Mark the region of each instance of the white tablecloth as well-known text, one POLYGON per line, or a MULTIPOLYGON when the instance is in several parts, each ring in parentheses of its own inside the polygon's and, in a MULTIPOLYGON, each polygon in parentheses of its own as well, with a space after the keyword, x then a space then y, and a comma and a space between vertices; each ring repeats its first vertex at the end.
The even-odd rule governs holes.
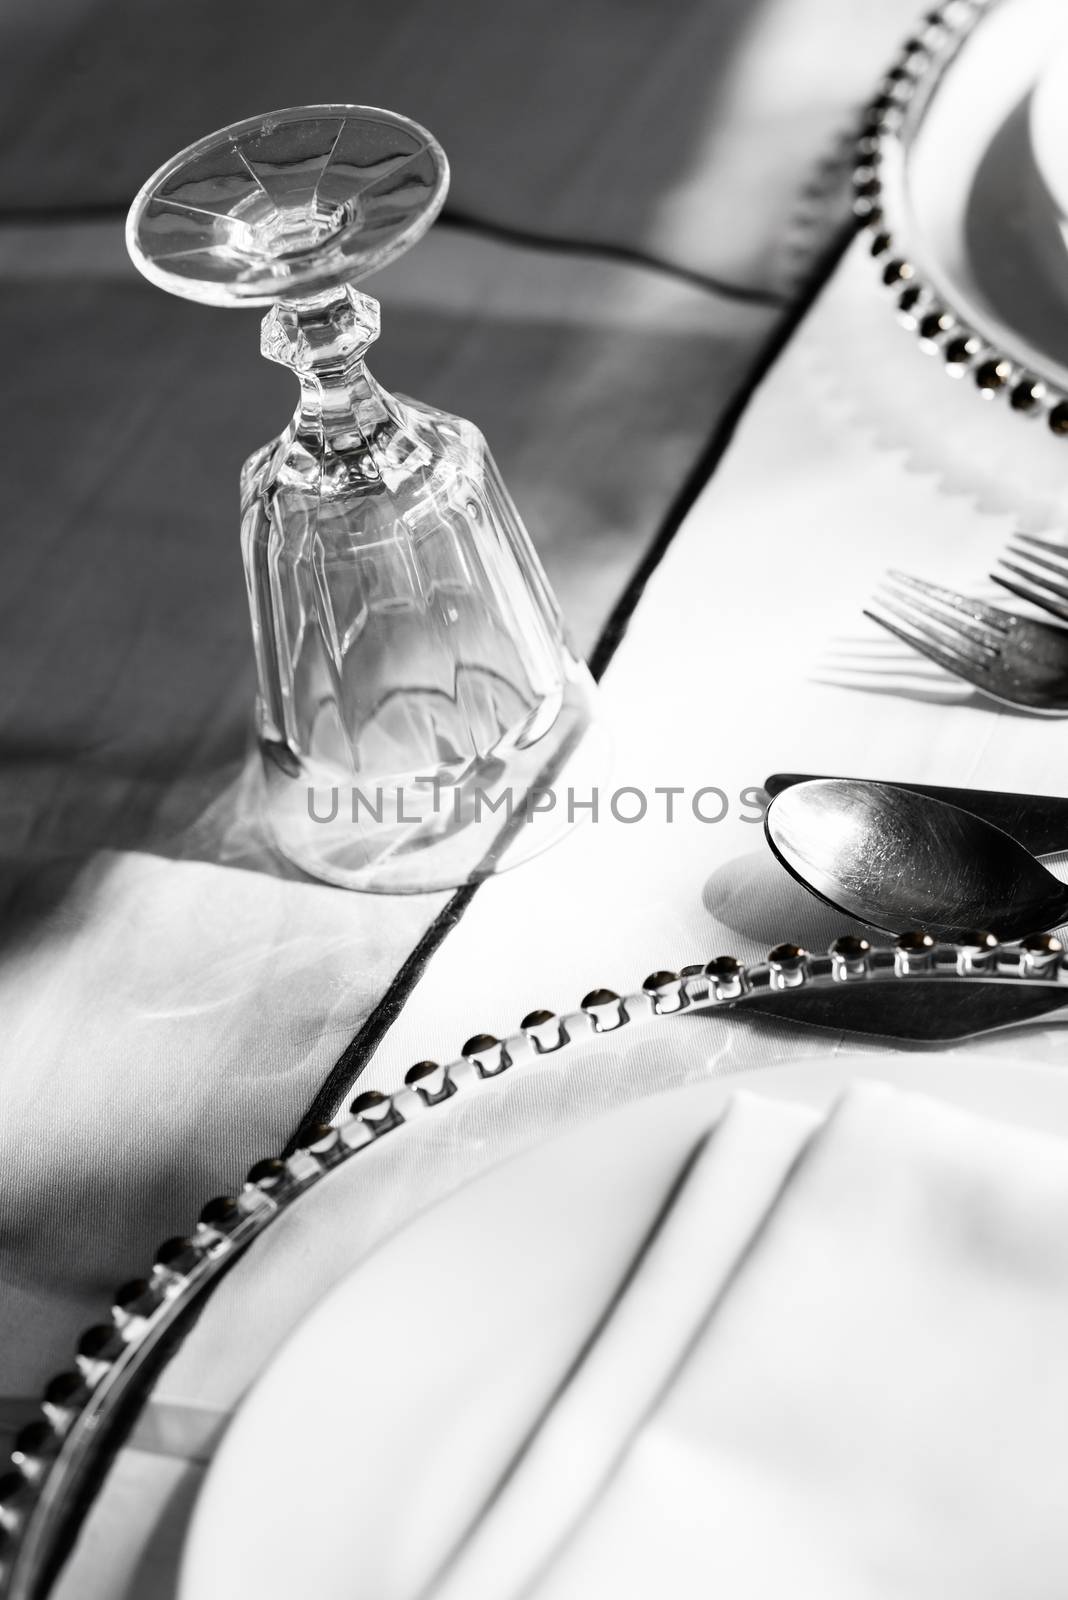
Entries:
MULTIPOLYGON (((589 823, 535 865, 487 883, 437 953, 360 1086, 396 1087, 413 1059, 450 1058, 473 1031, 508 1033, 533 1006, 569 1009, 594 985, 633 989, 648 971, 730 952, 753 959, 787 936, 818 949, 843 930, 843 919, 805 895, 770 858, 759 829, 733 798, 775 769, 824 771, 1057 792, 1061 782, 1065 728, 993 708, 883 638, 859 613, 888 563, 964 586, 978 586, 1015 523, 1009 511, 983 511, 985 465, 976 461, 976 494, 947 494, 936 472, 915 470, 906 447, 890 443, 880 419, 882 385, 954 419, 955 439, 993 423, 1014 461, 1018 482, 1001 481, 1002 502, 1055 468, 1058 442, 982 405, 912 347, 876 290, 871 262, 858 244, 753 402, 730 449, 652 581, 605 680, 604 697, 617 742, 612 786, 722 788, 732 800, 723 823, 702 824, 680 803, 674 822, 589 823), (873 367, 837 331, 859 318, 884 359, 873 367)), ((89 1522, 61 1595, 169 1595, 166 1558, 225 1415, 307 1305, 402 1222, 478 1169, 616 1103, 704 1077, 835 1050, 843 1041, 810 1031, 720 1017, 641 1032, 570 1054, 549 1072, 504 1075, 466 1106, 446 1107, 355 1160, 273 1229, 219 1291, 171 1368, 89 1522), (169 1415, 202 1440, 201 1460, 179 1469, 164 1440, 169 1415), (117 1529, 141 1527, 124 1549, 141 1576, 123 1591, 117 1529)), ((1055 1060, 1061 1049, 1057 1023, 1028 1035, 1029 1053, 1055 1060)), ((957 1046, 963 1056, 1003 1056, 1007 1045, 996 1037, 957 1046)), ((884 1046, 866 1046, 876 1064, 884 1046)))

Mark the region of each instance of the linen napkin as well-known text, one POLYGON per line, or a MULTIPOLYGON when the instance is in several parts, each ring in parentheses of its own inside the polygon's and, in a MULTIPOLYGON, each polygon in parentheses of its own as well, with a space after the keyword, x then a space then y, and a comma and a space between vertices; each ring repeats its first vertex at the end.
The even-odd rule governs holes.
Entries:
POLYGON ((480 1519, 454 1549, 431 1593, 436 1600, 496 1600, 521 1588, 555 1545, 564 1540, 611 1470, 622 1443, 637 1428, 705 1318, 709 1304, 728 1279, 802 1148, 822 1119, 810 1108, 742 1093, 733 1097, 716 1126, 690 1152, 626 1277, 527 1439, 521 1444, 480 1519))
POLYGON ((641 1330, 658 1301, 654 1247, 637 1266, 617 1312, 434 1596, 495 1594, 569 1600, 610 1592, 617 1599, 660 1591, 680 1600, 721 1589, 737 1600, 788 1592, 821 1600, 1062 1594, 1068 1569, 1068 1145, 875 1084, 855 1087, 816 1134, 797 1123, 741 1204, 732 1251, 693 1248, 708 1199, 716 1201, 716 1157, 774 1141, 764 1106, 735 1107, 701 1158, 708 1173, 690 1174, 659 1248, 677 1252, 688 1284, 664 1306, 665 1324, 652 1337, 641 1330), (562 1440, 579 1465, 564 1471, 577 1493, 565 1515, 545 1489, 562 1440), (640 1335, 629 1340, 630 1372, 618 1360, 626 1318, 640 1335), (509 1540, 529 1517, 533 1530, 508 1560, 509 1540), (604 1398, 616 1384, 617 1427, 611 1428, 604 1398), (704 1286, 702 1312, 695 1320, 694 1278, 704 1286))
POLYGON ((620 1600, 659 1589, 681 1600, 719 1585, 736 1600, 782 1593, 831 1599, 1063 1596, 1068 1570, 1068 1460, 1063 1437, 1068 1408, 1068 1147, 1058 1140, 1012 1130, 917 1096, 866 1086, 852 1091, 806 1150, 727 1292, 624 1457, 592 1513, 526 1592, 543 1600, 610 1592, 620 1600))

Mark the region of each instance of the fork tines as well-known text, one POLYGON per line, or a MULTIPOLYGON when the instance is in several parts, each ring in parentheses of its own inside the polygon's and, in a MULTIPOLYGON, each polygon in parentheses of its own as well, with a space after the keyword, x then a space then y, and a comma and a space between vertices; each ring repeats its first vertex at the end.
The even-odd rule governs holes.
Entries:
POLYGON ((1008 553, 1016 559, 999 558, 999 565, 1014 577, 1008 578, 997 572, 990 573, 992 580, 1014 595, 1037 606, 1063 623, 1068 623, 1068 547, 1034 535, 1021 533, 1016 535, 1008 553))
POLYGON ((947 670, 960 676, 964 667, 983 673, 998 656, 1013 619, 997 608, 901 572, 889 572, 875 601, 881 610, 867 609, 864 614, 904 643, 947 670))

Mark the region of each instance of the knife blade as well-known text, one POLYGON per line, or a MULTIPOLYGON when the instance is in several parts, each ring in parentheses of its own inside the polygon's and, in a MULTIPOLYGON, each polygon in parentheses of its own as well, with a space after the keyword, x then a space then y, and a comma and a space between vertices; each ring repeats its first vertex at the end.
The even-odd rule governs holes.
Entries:
POLYGON ((736 1002, 731 1011, 743 1014, 752 1012, 812 1028, 936 1046, 1036 1023, 1043 1018, 1057 1022, 1052 1014, 1068 1007, 1068 993, 1060 985, 985 983, 973 980, 932 984, 910 982, 872 987, 837 983, 832 990, 802 988, 756 993, 736 1002))
MULTIPOLYGON (((910 783, 888 778, 870 781, 891 782, 897 787, 956 806, 984 819, 1009 834, 1038 856, 1068 851, 1068 798, 910 783)), ((771 797, 796 784, 829 775, 790 773, 775 773, 765 780, 764 788, 771 797)))

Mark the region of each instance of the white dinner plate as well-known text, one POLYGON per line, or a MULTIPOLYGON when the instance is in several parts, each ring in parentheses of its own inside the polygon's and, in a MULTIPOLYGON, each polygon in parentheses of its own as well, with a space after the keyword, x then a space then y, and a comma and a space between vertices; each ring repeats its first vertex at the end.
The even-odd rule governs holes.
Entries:
POLYGON ((179 1583, 180 1600, 280 1600, 298 1595, 327 1600, 412 1600, 430 1579, 461 1529, 472 1519, 617 1285, 687 1152, 738 1088, 826 1109, 857 1075, 913 1089, 1013 1124, 1068 1135, 1068 1072, 1028 1061, 925 1054, 828 1058, 737 1073, 628 1106, 488 1173, 419 1218, 341 1282, 298 1327, 238 1410, 208 1473, 191 1525, 179 1583))

